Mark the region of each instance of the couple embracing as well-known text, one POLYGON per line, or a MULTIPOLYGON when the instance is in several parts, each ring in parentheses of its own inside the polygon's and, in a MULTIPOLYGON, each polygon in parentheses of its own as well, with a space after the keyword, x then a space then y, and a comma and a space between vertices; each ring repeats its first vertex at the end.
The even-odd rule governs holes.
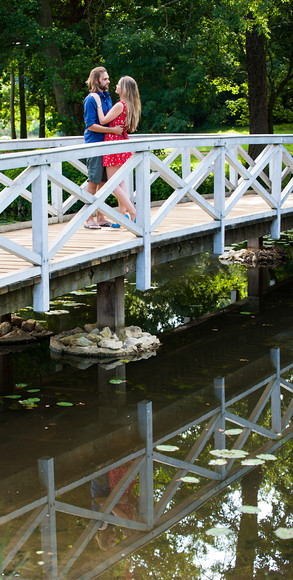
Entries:
MULTIPOLYGON (((129 139, 127 131, 135 131, 139 120, 141 109, 140 97, 136 81, 132 77, 126 76, 121 77, 116 87, 116 92, 121 99, 113 106, 108 90, 110 79, 105 67, 96 67, 90 73, 87 83, 90 92, 84 101, 84 114, 86 129, 84 134, 85 142, 89 143, 129 139)), ((121 167, 131 155, 131 153, 117 153, 87 159, 88 175, 87 191, 94 195, 99 188, 121 167)), ((118 200, 119 212, 124 215, 128 212, 130 219, 135 221, 135 209, 128 196, 124 180, 115 189, 113 193, 118 200)), ((90 215, 84 226, 89 229, 99 229, 104 226, 119 227, 119 224, 112 224, 106 220, 102 213, 98 212, 97 221, 90 215)))

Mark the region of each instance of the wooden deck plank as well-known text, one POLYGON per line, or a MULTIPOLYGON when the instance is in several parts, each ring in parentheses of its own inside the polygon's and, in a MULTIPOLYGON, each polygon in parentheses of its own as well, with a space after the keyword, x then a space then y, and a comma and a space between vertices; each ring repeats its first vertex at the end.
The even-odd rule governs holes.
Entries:
MULTIPOLYGON (((63 258, 83 256, 88 252, 109 248, 109 254, 114 245, 116 249, 120 242, 135 240, 135 235, 124 228, 102 228, 98 230, 89 230, 82 226, 65 244, 52 259, 52 263, 59 262, 63 258)), ((193 202, 186 202, 175 206, 154 231, 153 235, 165 234, 193 226, 214 224, 214 220, 193 202)), ((255 194, 250 194, 242 197, 229 214, 227 220, 231 220, 242 217, 244 221, 249 216, 261 215, 269 210, 269 207, 261 197, 255 194)), ((10 274, 31 267, 30 263, 0 248, 0 275, 10 274)), ((0 234, 27 248, 32 249, 32 228, 26 228, 19 230, 10 231, 0 234)), ((54 243, 55 237, 59 235, 66 223, 49 224, 48 236, 49 246, 54 243)), ((293 208, 293 194, 290 194, 283 207, 293 208)), ((159 207, 152 207, 151 212, 152 219, 158 210, 159 207)))

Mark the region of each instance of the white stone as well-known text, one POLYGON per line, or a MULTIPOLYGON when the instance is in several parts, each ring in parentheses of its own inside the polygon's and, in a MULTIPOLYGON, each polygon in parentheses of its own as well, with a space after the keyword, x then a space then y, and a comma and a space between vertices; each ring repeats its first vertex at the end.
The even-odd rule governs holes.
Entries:
POLYGON ((76 341, 74 341, 74 344, 78 345, 76 346, 86 347, 90 347, 92 346, 92 342, 85 337, 83 336, 81 337, 76 339, 76 341))
POLYGON ((100 331, 100 335, 104 338, 106 338, 110 339, 112 337, 112 333, 110 328, 109 327, 105 327, 100 331))
POLYGON ((92 332, 88 334, 86 338, 93 343, 97 344, 98 343, 102 340, 104 340, 100 335, 93 332, 92 332))
POLYGON ((99 345, 100 348, 104 348, 112 350, 118 350, 122 348, 123 348, 123 344, 122 341, 121 341, 110 339, 103 338, 100 342, 99 345))

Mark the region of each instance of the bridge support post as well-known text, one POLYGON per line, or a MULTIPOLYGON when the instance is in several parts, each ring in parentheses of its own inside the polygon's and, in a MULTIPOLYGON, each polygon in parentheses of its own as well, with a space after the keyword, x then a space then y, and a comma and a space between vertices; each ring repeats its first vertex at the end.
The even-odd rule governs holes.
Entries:
POLYGON ((281 398, 280 377, 280 348, 272 348, 270 352, 271 360, 276 370, 276 378, 274 386, 271 397, 271 425, 272 431, 279 434, 282 430, 281 398))
POLYGON ((143 243, 144 241, 143 251, 139 253, 137 257, 136 276, 136 288, 143 291, 149 289, 151 285, 151 244, 150 237, 151 233, 150 228, 150 208, 151 204, 150 187, 150 159, 148 151, 147 152, 142 153, 142 160, 138 165, 136 171, 136 216, 137 224, 143 228, 143 243))
MULTIPOLYGON (((258 310, 259 306, 260 298, 264 288, 268 285, 268 273, 266 268, 260 268, 256 267, 254 268, 247 268, 247 280, 248 284, 247 293, 247 303, 252 310, 258 310)), ((263 243, 262 237, 255 237, 247 240, 247 249, 256 250, 262 247, 263 243)))
POLYGON ((39 166, 40 172, 36 180, 32 181, 32 246, 34 251, 40 255, 41 259, 41 281, 34 285, 33 296, 33 307, 35 312, 43 312, 49 310, 50 305, 49 286, 49 274, 48 251, 48 191, 47 166, 39 166))
MULTIPOLYGON (((52 205, 55 209, 57 211, 57 215, 58 223, 62 223, 63 221, 63 205, 62 188, 53 182, 51 182, 51 201, 52 205)), ((52 169, 61 174, 62 174, 62 162, 55 162, 51 164, 52 169)))
POLYGON ((148 530, 152 529, 154 522, 153 490, 153 437, 152 414, 152 403, 148 401, 143 401, 138 404, 138 424, 139 432, 145 443, 146 453, 146 459, 139 473, 139 487, 140 509, 140 517, 146 522, 148 530))
POLYGON ((110 327, 112 330, 116 330, 125 326, 125 311, 124 288, 124 276, 118 276, 114 280, 103 282, 97 284, 97 324, 98 328, 102 328, 106 326, 110 327))
POLYGON ((47 488, 48 506, 48 511, 47 516, 41 523, 41 536, 42 548, 44 552, 43 556, 45 563, 44 569, 45 568, 48 578, 57 578, 58 573, 57 556, 56 516, 55 501, 54 463, 54 458, 45 457, 38 460, 39 477, 42 484, 47 488))
POLYGON ((225 224, 224 220, 225 204, 225 150, 223 147, 219 147, 219 155, 214 163, 214 204, 215 208, 219 211, 220 215, 220 229, 214 236, 213 245, 213 249, 214 253, 219 255, 224 252, 225 244, 225 224))
POLYGON ((271 180, 272 186, 272 196, 276 202, 277 206, 277 216, 274 220, 271 225, 271 237, 274 239, 280 239, 281 223, 281 196, 282 174, 282 151, 280 147, 277 147, 269 166, 269 175, 271 180))

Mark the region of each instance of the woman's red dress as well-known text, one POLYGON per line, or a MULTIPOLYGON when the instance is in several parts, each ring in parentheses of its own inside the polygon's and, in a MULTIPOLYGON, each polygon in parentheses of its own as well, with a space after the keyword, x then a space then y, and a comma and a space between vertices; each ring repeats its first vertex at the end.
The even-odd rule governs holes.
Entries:
MULTIPOLYGON (((126 118, 126 103, 123 101, 120 102, 123 104, 123 110, 121 114, 112 121, 108 123, 110 127, 114 127, 120 125, 125 128, 122 135, 118 135, 107 133, 105 135, 104 142, 109 141, 124 140, 129 139, 125 126, 126 118)), ((103 166, 119 166, 123 165, 132 154, 133 153, 127 152, 125 153, 120 153, 105 155, 103 157, 103 166)))

